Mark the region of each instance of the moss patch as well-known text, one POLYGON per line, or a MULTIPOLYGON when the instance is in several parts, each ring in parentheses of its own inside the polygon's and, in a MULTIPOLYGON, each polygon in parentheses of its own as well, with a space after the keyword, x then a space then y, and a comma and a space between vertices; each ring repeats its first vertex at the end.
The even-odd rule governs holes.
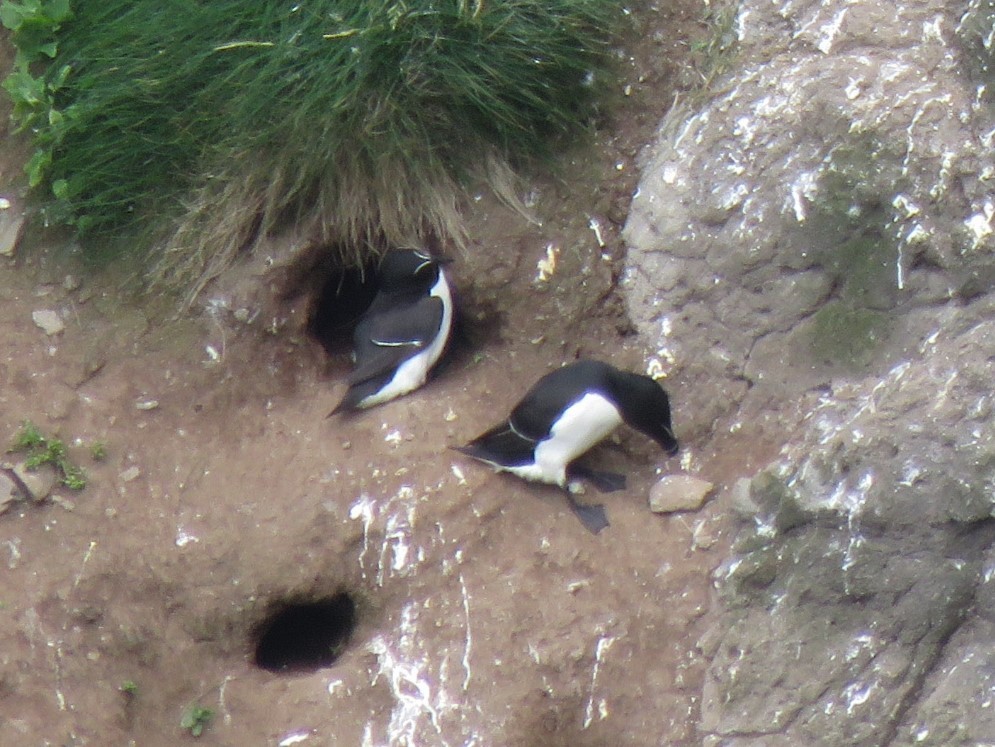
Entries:
POLYGON ((867 367, 875 360, 889 334, 891 320, 887 313, 898 301, 897 275, 898 247, 896 236, 894 199, 901 191, 900 154, 871 135, 846 136, 842 144, 833 150, 818 183, 816 208, 803 226, 802 237, 816 263, 829 277, 834 288, 833 299, 815 314, 810 327, 809 346, 812 357, 821 364, 850 369, 867 367))
POLYGON ((881 345, 888 338, 889 318, 886 314, 866 309, 849 307, 842 302, 829 302, 814 315, 811 331, 810 349, 813 357, 823 364, 853 369, 866 367, 874 361, 881 345))

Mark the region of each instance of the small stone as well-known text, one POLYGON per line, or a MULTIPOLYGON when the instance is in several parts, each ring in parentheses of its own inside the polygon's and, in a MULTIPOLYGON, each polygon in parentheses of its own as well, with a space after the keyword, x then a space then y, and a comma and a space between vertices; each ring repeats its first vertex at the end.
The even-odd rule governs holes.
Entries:
POLYGON ((35 324, 40 328, 48 335, 52 336, 61 333, 65 328, 63 321, 57 312, 49 309, 43 309, 32 312, 32 318, 35 324))
POLYGON ((49 464, 44 464, 30 471, 23 461, 13 467, 13 472, 21 481, 30 493, 30 498, 37 502, 45 500, 51 493, 57 482, 57 476, 54 468, 49 464))
POLYGON ((49 418, 53 420, 62 420, 68 417, 70 413, 79 400, 78 395, 75 390, 63 384, 59 384, 52 389, 46 404, 46 413, 49 418))
POLYGON ((245 323, 249 321, 250 317, 250 313, 249 309, 243 307, 236 310, 233 313, 234 318, 241 323, 245 323))
POLYGON ((19 488, 16 482, 4 472, 0 470, 0 514, 4 513, 15 503, 23 497, 19 488))
POLYGON ((712 533, 708 520, 701 520, 694 525, 692 532, 692 549, 698 549, 707 550, 717 543, 717 537, 712 533))
POLYGON ((57 494, 53 494, 51 498, 53 503, 67 511, 74 511, 76 507, 76 503, 67 498, 65 498, 57 494))
POLYGON ((13 257, 20 240, 25 221, 23 213, 15 209, 8 198, 0 198, 0 256, 13 257))
POLYGON ((159 404, 158 400, 152 399, 144 400, 137 401, 135 405, 136 409, 143 411, 149 411, 158 408, 159 404))
POLYGON ((67 383, 74 387, 79 387, 94 378, 104 367, 107 361, 107 348, 94 345, 87 348, 83 355, 72 367, 66 378, 67 383))
POLYGON ((760 511, 760 507, 753 498, 751 492, 751 480, 748 478, 740 478, 734 483, 730 492, 730 507, 735 514, 739 517, 748 520, 754 519, 760 511))
POLYGON ((572 495, 586 495, 586 486, 580 480, 575 480, 567 482, 567 490, 572 495))
POLYGON ((650 507, 652 511, 660 513, 693 510, 700 508, 705 499, 714 488, 713 483, 688 475, 670 475, 662 478, 650 489, 650 507))
POLYGON ((126 483, 136 480, 141 474, 141 469, 137 466, 133 465, 119 474, 119 481, 126 483))
POLYGON ((80 287, 81 281, 79 277, 68 273, 63 280, 63 288, 68 291, 75 291, 80 287))

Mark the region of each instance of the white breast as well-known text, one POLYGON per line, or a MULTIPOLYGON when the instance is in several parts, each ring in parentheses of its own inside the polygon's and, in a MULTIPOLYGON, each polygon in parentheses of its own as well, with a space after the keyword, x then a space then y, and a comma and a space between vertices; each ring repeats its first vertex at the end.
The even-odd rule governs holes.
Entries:
POLYGON ((365 408, 385 402, 412 391, 423 385, 432 366, 437 362, 443 351, 451 328, 453 312, 451 293, 444 273, 440 270, 438 279, 430 292, 430 296, 439 298, 443 305, 443 314, 439 332, 427 348, 420 351, 399 366, 390 382, 377 393, 363 399, 359 404, 359 408, 365 408))
POLYGON ((603 395, 590 393, 566 409, 552 430, 549 437, 540 442, 535 448, 533 464, 512 468, 508 470, 523 479, 566 486, 566 466, 587 451, 616 429, 623 421, 615 405, 603 395))

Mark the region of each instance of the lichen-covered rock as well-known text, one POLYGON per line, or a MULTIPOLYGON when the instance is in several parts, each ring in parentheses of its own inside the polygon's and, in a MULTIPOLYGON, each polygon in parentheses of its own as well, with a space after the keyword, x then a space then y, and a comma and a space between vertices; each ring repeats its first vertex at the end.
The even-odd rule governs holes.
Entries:
MULTIPOLYGON (((995 276, 991 148, 992 117, 980 82, 965 75, 968 56, 987 53, 982 43, 965 48, 967 17, 935 0, 904 2, 896 7, 807 0, 774 4, 749 0, 741 4, 735 26, 738 37, 738 72, 699 111, 673 110, 649 153, 623 237, 632 249, 623 283, 634 323, 673 363, 674 378, 692 380, 717 376, 747 382, 777 398, 825 384, 836 376, 873 375, 903 359, 905 339, 927 337, 938 325, 935 317, 950 299, 967 300, 986 292, 995 276)), ((692 429, 703 429, 742 402, 748 389, 731 387, 725 402, 686 391, 692 429)))
POLYGON ((982 583, 977 587, 974 603, 974 613, 953 635, 919 699, 918 707, 909 713, 897 731, 894 744, 905 746, 917 745, 931 747, 984 744, 995 732, 995 714, 992 707, 992 694, 995 690, 995 654, 991 642, 995 636, 995 551, 989 548, 982 569, 982 583))
POLYGON ((729 505, 742 524, 732 556, 715 572, 722 606, 701 648, 712 661, 702 699, 701 731, 715 745, 975 744, 991 736, 991 611, 995 499, 995 442, 992 437, 995 315, 995 220, 991 31, 995 10, 976 0, 955 8, 934 0, 909 0, 893 5, 807 0, 773 3, 745 0, 737 7, 737 69, 698 110, 672 112, 650 151, 624 234, 630 248, 624 286, 632 320, 665 361, 685 444, 722 428, 786 445, 777 460, 731 492, 729 505))
MULTIPOLYGON (((902 363, 881 380, 851 386, 826 399, 811 415, 805 434, 787 446, 781 459, 751 480, 749 501, 738 502, 743 514, 756 505, 756 513, 739 537, 736 555, 718 570, 725 610, 717 624, 721 642, 715 650, 702 709, 703 729, 726 737, 749 732, 785 739, 763 744, 884 744, 896 731, 898 719, 913 713, 915 697, 950 644, 946 642, 968 616, 980 577, 991 573, 983 558, 995 535, 990 517, 995 509, 995 439, 987 426, 992 366, 981 340, 995 332, 995 322, 985 320, 937 340, 923 350, 921 360, 902 363)), ((916 729, 930 729, 930 716, 922 713, 916 729)), ((960 704, 960 715, 968 717, 970 698, 960 704)), ((935 716, 948 720, 942 708, 934 708, 935 716)))

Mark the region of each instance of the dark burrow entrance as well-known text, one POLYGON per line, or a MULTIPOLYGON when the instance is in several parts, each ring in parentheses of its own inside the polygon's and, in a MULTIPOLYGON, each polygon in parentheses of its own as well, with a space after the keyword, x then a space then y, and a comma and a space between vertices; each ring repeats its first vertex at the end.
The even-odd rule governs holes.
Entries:
POLYGON ((325 350, 330 356, 351 349, 352 332, 361 316, 371 304, 379 286, 376 264, 365 268, 339 270, 328 274, 321 285, 311 309, 307 331, 325 350))
MULTIPOLYGON (((319 344, 330 358, 340 362, 353 351, 353 334, 357 324, 370 306, 380 287, 380 258, 375 258, 362 268, 336 268, 333 252, 316 251, 302 259, 291 275, 286 298, 293 298, 305 293, 309 298, 306 330, 310 338, 319 344)), ((457 288, 451 264, 446 270, 456 306, 452 332, 447 350, 430 375, 433 379, 456 359, 499 339, 503 319, 492 300, 475 296, 472 288, 457 288)))
POLYGON ((256 634, 254 657, 255 664, 263 669, 274 672, 307 672, 331 666, 346 647, 356 625, 355 603, 349 594, 343 592, 322 600, 283 605, 261 623, 256 634))

